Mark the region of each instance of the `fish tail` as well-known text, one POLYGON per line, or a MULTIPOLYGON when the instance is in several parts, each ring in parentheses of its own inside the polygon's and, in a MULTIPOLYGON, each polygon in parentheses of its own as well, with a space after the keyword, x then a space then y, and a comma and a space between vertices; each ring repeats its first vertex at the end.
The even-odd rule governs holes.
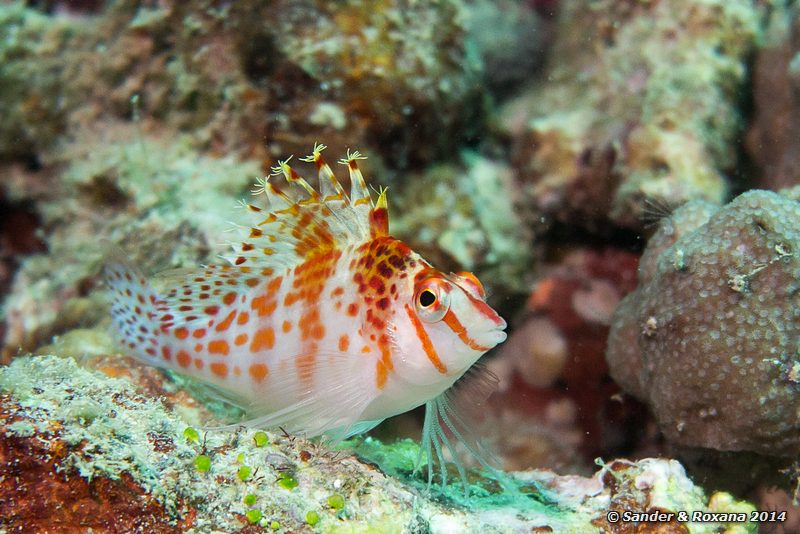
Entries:
POLYGON ((158 364, 161 332, 157 327, 157 317, 165 312, 161 309, 164 304, 142 274, 120 250, 113 250, 108 254, 103 270, 104 279, 110 290, 112 322, 124 347, 136 356, 150 364, 158 364))

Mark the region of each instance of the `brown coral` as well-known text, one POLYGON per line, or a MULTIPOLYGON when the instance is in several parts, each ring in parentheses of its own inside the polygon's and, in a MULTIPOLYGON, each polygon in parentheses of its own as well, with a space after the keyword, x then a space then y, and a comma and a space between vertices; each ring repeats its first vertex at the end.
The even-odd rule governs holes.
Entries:
POLYGON ((800 396, 800 361, 798 355, 800 304, 800 235, 800 203, 777 193, 751 190, 718 210, 698 202, 686 204, 662 223, 642 261, 638 290, 626 297, 616 312, 607 355, 612 374, 621 385, 650 404, 664 435, 677 444, 733 451, 746 450, 773 455, 794 455, 800 452, 800 396))

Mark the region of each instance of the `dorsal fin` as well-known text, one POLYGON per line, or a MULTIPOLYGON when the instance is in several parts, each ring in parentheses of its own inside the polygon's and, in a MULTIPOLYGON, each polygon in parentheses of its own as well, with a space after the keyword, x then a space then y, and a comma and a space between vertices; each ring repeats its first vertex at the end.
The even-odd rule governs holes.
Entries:
POLYGON ((259 267, 288 268, 301 263, 317 254, 339 250, 350 244, 360 244, 388 234, 388 215, 385 188, 380 191, 377 202, 373 202, 371 195, 357 164, 357 160, 366 159, 357 152, 347 152, 347 156, 338 162, 348 167, 351 184, 350 196, 347 195, 328 164, 323 159, 321 153, 325 146, 316 144, 311 155, 300 160, 315 163, 318 172, 320 192, 316 190, 289 165, 289 159, 279 162, 270 176, 258 180, 253 194, 267 198, 265 208, 243 202, 243 206, 256 217, 253 225, 242 228, 244 241, 240 244, 232 244, 234 252, 227 257, 235 266, 250 265, 259 267), (282 190, 270 179, 282 175, 288 184, 287 192, 282 190))

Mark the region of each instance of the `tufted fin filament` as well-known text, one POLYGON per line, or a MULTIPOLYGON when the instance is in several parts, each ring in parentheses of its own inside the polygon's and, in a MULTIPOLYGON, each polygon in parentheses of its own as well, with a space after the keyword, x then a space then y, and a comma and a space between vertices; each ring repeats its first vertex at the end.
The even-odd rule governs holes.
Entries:
POLYGON ((339 250, 349 245, 359 245, 377 237, 388 235, 388 213, 385 189, 380 192, 375 204, 356 161, 365 158, 358 152, 349 152, 340 162, 348 167, 351 184, 349 196, 321 155, 326 146, 316 144, 311 155, 304 157, 301 161, 314 163, 318 173, 319 191, 314 188, 289 164, 291 158, 278 162, 270 176, 257 180, 253 194, 266 200, 264 208, 244 202, 244 206, 254 217, 254 223, 249 227, 238 227, 244 242, 231 245, 235 251, 227 257, 235 266, 290 268, 308 260, 313 256, 339 250), (285 191, 274 182, 282 176, 286 183, 285 191))

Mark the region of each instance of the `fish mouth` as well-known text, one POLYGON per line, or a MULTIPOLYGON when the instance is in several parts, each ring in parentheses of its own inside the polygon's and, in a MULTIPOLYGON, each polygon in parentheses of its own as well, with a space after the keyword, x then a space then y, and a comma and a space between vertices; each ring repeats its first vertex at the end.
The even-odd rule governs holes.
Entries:
POLYGON ((503 326, 489 331, 486 334, 486 338, 493 347, 503 342, 507 339, 508 334, 504 330, 506 325, 504 323, 503 326))
POLYGON ((492 331, 492 333, 496 339, 495 343, 498 344, 503 342, 507 339, 508 335, 505 331, 501 329, 499 329, 492 331))

